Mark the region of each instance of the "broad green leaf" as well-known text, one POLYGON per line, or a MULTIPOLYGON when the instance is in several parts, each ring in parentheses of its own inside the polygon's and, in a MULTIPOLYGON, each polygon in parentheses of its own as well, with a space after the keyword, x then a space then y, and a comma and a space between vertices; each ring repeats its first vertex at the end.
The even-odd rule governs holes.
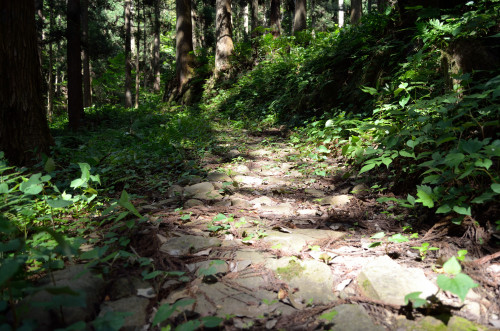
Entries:
POLYGON ((156 271, 151 272, 143 276, 143 279, 148 280, 148 279, 152 279, 160 275, 166 274, 165 273, 165 272, 160 270, 156 270, 156 271))
POLYGON ((429 186, 423 185, 419 185, 421 186, 417 186, 417 196, 420 198, 416 201, 423 203, 422 204, 427 207, 432 208, 434 207, 434 204, 432 190, 429 186))
POLYGON ((471 216, 471 207, 455 206, 454 205, 453 210, 457 213, 463 215, 471 216))
POLYGON ((384 237, 385 236, 385 232, 379 232, 370 237, 372 239, 380 239, 384 237))
POLYGON ((0 242, 0 253, 15 251, 16 251, 20 250, 23 246, 24 245, 24 241, 19 238, 15 238, 6 242, 0 242))
POLYGON ((443 275, 438 275, 437 279, 437 283, 440 288, 445 291, 448 291, 458 296, 463 302, 469 290, 478 286, 469 276, 463 273, 458 273, 453 278, 443 275))
POLYGON ((377 95, 378 93, 377 89, 376 89, 372 87, 366 86, 362 86, 361 88, 361 92, 362 91, 366 93, 368 93, 372 95, 377 95))
POLYGON ((223 214, 220 213, 214 217, 213 220, 215 222, 217 222, 225 220, 227 217, 223 214))
POLYGON ((402 107, 403 107, 409 102, 410 98, 410 96, 408 95, 406 96, 401 98, 399 102, 399 103, 401 106, 402 107))
POLYGON ((406 306, 410 300, 412 303, 413 308, 418 308, 423 306, 427 304, 427 300, 420 298, 420 295, 423 293, 421 292, 414 292, 407 294, 404 299, 404 302, 406 306))
POLYGON ((399 234, 394 234, 394 235, 388 238, 388 241, 398 243, 407 242, 410 240, 405 236, 404 235, 397 233, 399 234))
POLYGON ((130 199, 128 194, 124 189, 118 202, 118 204, 131 212, 136 216, 140 218, 142 218, 142 216, 140 214, 130 201, 130 199))
POLYGON ((416 200, 412 195, 408 194, 407 196, 407 200, 411 205, 415 205, 416 200))
POLYGON ((447 204, 440 206, 436 211, 436 213, 440 213, 444 214, 448 213, 452 210, 450 206, 447 204))
POLYGON ((460 264, 456 258, 456 257, 452 256, 449 260, 444 263, 443 268, 444 272, 450 274, 455 275, 461 272, 461 268, 460 264))
POLYGON ((48 198, 47 203, 51 208, 64 208, 69 206, 73 204, 73 201, 69 200, 61 199, 55 199, 53 200, 48 198))
POLYGON ((333 127, 334 125, 334 121, 330 119, 328 120, 327 120, 325 124, 325 128, 333 127))
POLYGON ((224 319, 221 318, 216 316, 206 316, 201 318, 201 321, 205 327, 210 328, 214 328, 218 326, 222 323, 223 323, 224 319))
POLYGON ((489 169, 493 163, 491 159, 479 159, 475 161, 474 165, 477 167, 483 167, 487 169, 489 169))
POLYGON ((322 145, 321 145, 317 147, 317 151, 321 153, 330 153, 330 151, 326 146, 322 145))
POLYGON ((87 181, 90 179, 90 168, 91 168, 89 164, 87 163, 78 163, 80 167, 81 171, 81 178, 87 181))
POLYGON ((173 304, 173 307, 177 308, 182 307, 188 306, 194 304, 196 301, 196 299, 189 298, 185 298, 178 301, 173 304))
POLYGON ((491 189, 494 191, 492 192, 499 193, 500 195, 500 184, 494 183, 492 184, 491 185, 491 189))
POLYGON ((95 320, 92 323, 96 331, 119 331, 122 327, 125 322, 125 317, 132 314, 130 313, 122 312, 108 311, 103 316, 99 317, 95 320))
POLYGON ((0 194, 4 194, 8 193, 9 189, 9 188, 7 183, 0 183, 0 194))
POLYGON ((28 195, 35 195, 40 193, 43 189, 43 185, 40 179, 42 174, 38 173, 31 176, 28 181, 21 183, 19 187, 19 190, 24 193, 28 195))
POLYGON ((152 324, 155 325, 161 323, 170 317, 175 310, 176 308, 167 304, 162 304, 164 305, 160 306, 153 320, 152 324))
POLYGON ((8 259, 4 260, 0 266, 0 288, 3 288, 3 285, 17 273, 20 269, 20 267, 24 264, 24 260, 18 257, 16 258, 8 259))
POLYGON ((44 166, 44 170, 49 173, 55 170, 56 169, 56 165, 54 159, 52 158, 48 158, 44 166))
POLYGON ((198 274, 202 276, 206 276, 215 275, 217 272, 217 268, 216 270, 215 266, 211 266, 207 268, 201 268, 198 270, 198 274))
POLYGON ((465 155, 462 153, 450 153, 446 155, 444 162, 447 166, 451 167, 455 167, 459 165, 465 159, 465 155))
POLYGON ((409 140, 405 143, 411 148, 413 149, 420 143, 416 140, 409 140))
POLYGON ((409 157, 413 158, 417 157, 415 155, 415 153, 410 153, 404 150, 400 150, 402 151, 399 151, 399 154, 404 157, 409 157))
POLYGON ((496 194, 493 192, 484 192, 479 196, 475 198, 470 203, 481 204, 488 201, 493 199, 494 198, 496 194))
POLYGON ((374 163, 370 163, 372 164, 368 164, 364 166, 360 169, 359 174, 361 174, 370 170, 374 168, 377 165, 374 163))
POLYGON ((480 141, 476 138, 477 139, 462 141, 460 145, 460 146, 462 150, 470 154, 476 153, 483 147, 484 143, 480 141))
POLYGON ((325 313, 319 316, 320 319, 323 319, 328 321, 332 321, 332 319, 339 313, 335 310, 332 310, 332 311, 325 313))
POLYGON ((81 178, 79 178, 74 180, 73 180, 70 185, 70 187, 74 188, 85 187, 87 183, 87 181, 81 178))

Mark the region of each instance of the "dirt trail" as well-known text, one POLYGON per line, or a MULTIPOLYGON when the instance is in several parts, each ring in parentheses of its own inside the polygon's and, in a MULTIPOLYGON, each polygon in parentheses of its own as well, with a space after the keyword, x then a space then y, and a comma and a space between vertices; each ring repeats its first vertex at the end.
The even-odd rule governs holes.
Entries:
MULTIPOLYGON (((289 146, 278 129, 256 135, 243 134, 220 143, 223 153, 207 155, 205 161, 206 177, 193 176, 189 181, 170 187, 166 198, 151 204, 139 206, 140 212, 150 214, 149 223, 131 244, 142 257, 153 258, 155 269, 186 272, 183 276, 173 274, 152 285, 158 295, 150 301, 148 313, 154 317, 157 307, 166 304, 172 305, 182 299, 193 299, 170 317, 171 325, 178 325, 190 320, 205 323, 202 316, 217 316, 224 318, 223 329, 347 330, 420 329, 423 322, 446 328, 440 321, 418 312, 402 308, 404 295, 416 289, 428 294, 436 293, 436 273, 432 267, 438 256, 456 247, 442 234, 433 238, 422 233, 408 243, 386 243, 370 249, 373 234, 383 231, 390 235, 403 232, 401 218, 374 201, 378 194, 352 176, 344 180, 339 176, 327 178, 311 174, 310 163, 289 146), (440 248, 440 252, 430 251, 424 262, 417 262, 418 252, 411 246, 420 246, 424 241, 440 248), (377 286, 388 289, 389 293, 381 293, 377 286)), ((443 311, 453 311, 454 315, 494 328, 499 327, 498 282, 500 274, 499 265, 492 263, 488 268, 472 267, 468 269, 475 281, 484 280, 481 287, 469 293, 464 305, 454 296, 441 293, 439 297, 443 303, 457 308, 441 307, 443 311)), ((453 318, 448 323, 448 329, 455 329, 467 321, 453 318)), ((341 165, 331 163, 327 166, 342 173, 341 165)), ((429 234, 438 234, 436 227, 429 234)))

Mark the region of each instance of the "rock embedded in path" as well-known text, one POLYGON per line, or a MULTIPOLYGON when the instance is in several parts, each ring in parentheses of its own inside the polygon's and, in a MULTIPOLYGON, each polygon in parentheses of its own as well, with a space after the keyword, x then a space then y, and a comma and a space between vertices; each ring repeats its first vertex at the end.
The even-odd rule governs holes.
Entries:
POLYGON ((260 208, 264 215, 269 214, 276 214, 286 216, 291 216, 295 214, 295 211, 292 205, 288 203, 284 203, 276 205, 270 206, 265 205, 260 207, 260 208))
POLYGON ((183 188, 179 185, 172 185, 167 191, 167 196, 168 198, 172 198, 181 197, 183 193, 183 188))
POLYGON ((223 173, 217 172, 212 172, 207 175, 207 180, 211 182, 232 182, 232 178, 227 175, 223 173))
POLYGON ((312 188, 306 188, 304 191, 306 194, 315 198, 321 198, 325 196, 325 193, 322 191, 312 188))
POLYGON ((251 151, 248 154, 253 157, 260 157, 270 155, 272 154, 272 152, 268 150, 262 149, 259 149, 251 151))
POLYGON ((262 196, 258 198, 256 198, 250 201, 252 204, 260 206, 261 205, 266 205, 270 206, 271 205, 275 205, 276 203, 270 198, 266 196, 262 196))
POLYGON ((339 195, 335 196, 332 196, 323 198, 319 201, 321 205, 329 205, 339 207, 343 206, 348 204, 352 197, 353 196, 347 195, 339 195))
POLYGON ((171 238, 160 247, 160 251, 168 254, 172 256, 178 256, 187 255, 210 247, 221 246, 221 240, 211 237, 207 238, 198 236, 186 235, 179 237, 171 238))
POLYGON ((437 287, 426 278, 422 269, 414 268, 407 268, 403 267, 386 255, 371 260, 362 270, 358 276, 357 280, 359 286, 366 296, 378 300, 397 305, 404 305, 404 297, 408 294, 414 292, 422 292, 420 297, 424 299, 437 292, 437 287))
POLYGON ((262 240, 271 246, 291 253, 298 253, 308 244, 312 244, 318 240, 327 239, 340 239, 345 233, 327 230, 309 229, 292 229, 291 233, 287 233, 274 230, 270 230, 266 231, 266 235, 262 240))
POLYGON ((370 317, 366 311, 361 305, 348 304, 344 304, 335 307, 331 310, 327 312, 335 311, 337 314, 332 318, 331 323, 333 323, 333 330, 352 331, 363 331, 367 330, 374 331, 382 331, 386 329, 379 325, 374 324, 370 317))
POLYGON ((223 197, 218 190, 214 190, 206 192, 198 193, 192 197, 195 199, 212 201, 219 201, 223 199, 223 197))
POLYGON ((205 194, 209 192, 214 191, 215 189, 212 183, 208 182, 203 182, 201 183, 195 184, 184 188, 184 194, 187 196, 194 196, 198 194, 205 194))
POLYGON ((263 181, 261 178, 250 176, 241 175, 238 175, 234 176, 234 181, 241 184, 245 185, 254 186, 258 186, 262 185, 263 181))
POLYGON ((124 323, 120 329, 120 330, 129 331, 142 330, 147 323, 148 314, 147 313, 147 308, 149 304, 149 299, 134 296, 129 297, 113 301, 105 301, 101 306, 99 317, 103 317, 107 314, 118 313, 129 313, 124 318, 124 323))
POLYGON ((204 204, 201 200, 195 199, 188 199, 184 204, 184 208, 186 209, 197 206, 203 206, 204 204))

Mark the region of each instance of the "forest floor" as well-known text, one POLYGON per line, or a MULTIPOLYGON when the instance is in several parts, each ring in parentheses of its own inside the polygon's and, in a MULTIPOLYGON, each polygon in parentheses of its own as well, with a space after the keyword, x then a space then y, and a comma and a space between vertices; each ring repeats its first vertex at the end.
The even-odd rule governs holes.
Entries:
POLYGON ((377 198, 391 193, 367 187, 362 179, 348 174, 340 159, 328 160, 327 170, 338 174, 333 177, 317 176, 312 166, 313 161, 302 155, 290 144, 285 132, 277 129, 255 132, 219 128, 219 153, 206 154, 202 162, 205 175, 189 177, 168 188, 165 193, 145 191, 142 198, 131 201, 146 219, 127 234, 136 263, 124 265, 115 264, 106 278, 104 298, 98 313, 123 311, 135 313, 125 318, 125 329, 154 329, 157 322, 187 331, 218 324, 220 329, 287 330, 464 330, 500 328, 500 265, 497 254, 493 254, 477 243, 485 230, 472 222, 464 222, 462 226, 453 228, 447 219, 436 219, 434 223, 421 222, 402 208, 376 202, 377 198), (442 273, 442 263, 462 249, 469 251, 461 267, 479 286, 469 291, 464 302, 449 292, 438 291, 435 278, 442 273), (433 295, 428 307, 415 309, 404 303, 405 294, 422 291, 424 297, 433 295), (416 247, 422 247, 423 242, 440 249, 424 251, 423 259, 416 247), (388 240, 399 236, 408 240, 388 240), (222 319, 211 319, 204 316, 217 316, 222 319))
MULTIPOLYGON (((207 177, 193 176, 189 181, 169 188, 168 195, 134 202, 141 213, 149 214, 149 220, 131 240, 138 256, 152 258, 156 270, 184 271, 190 276, 189 282, 176 276, 163 278, 153 286, 157 294, 148 307, 152 317, 158 306, 164 304, 172 305, 180 299, 193 298, 169 317, 174 326, 205 316, 223 317, 225 329, 239 328, 298 330, 328 329, 347 330, 404 329, 422 329, 424 324, 440 330, 447 327, 437 317, 447 322, 449 329, 472 327, 458 319, 448 320, 454 315, 491 328, 500 328, 500 265, 476 243, 483 230, 471 222, 452 232, 448 219, 436 220, 434 225, 418 224, 410 226, 403 211, 375 202, 382 194, 366 186, 361 178, 343 176, 343 165, 331 159, 330 170, 335 169, 339 175, 331 178, 314 175, 310 168, 313 161, 299 155, 287 141, 284 132, 274 129, 258 132, 220 130, 219 135, 223 153, 206 155, 203 161, 207 177), (463 303, 454 295, 437 291, 436 278, 444 261, 466 247, 468 253, 462 268, 480 286, 470 291, 463 303), (418 310, 404 304, 404 295, 418 291, 430 295, 438 293, 430 306, 418 310), (440 250, 429 250, 423 260, 416 248, 427 242, 440 250), (415 234, 408 242, 391 242, 385 239, 398 233, 408 238, 415 234), (384 232, 386 237, 381 239, 370 239, 373 234, 384 232)), ((123 270, 124 274, 130 275, 130 270, 123 270)))

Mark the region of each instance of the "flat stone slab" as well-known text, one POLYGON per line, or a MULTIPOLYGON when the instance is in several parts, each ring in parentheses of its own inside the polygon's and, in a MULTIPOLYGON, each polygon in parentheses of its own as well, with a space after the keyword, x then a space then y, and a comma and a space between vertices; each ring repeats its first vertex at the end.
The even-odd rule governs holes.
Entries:
POLYGON ((308 188, 303 191, 306 193, 306 194, 316 198, 321 198, 325 196, 325 193, 322 191, 312 188, 308 188))
POLYGON ((332 318, 331 323, 334 325, 332 330, 353 331, 363 331, 367 330, 374 331, 383 331, 386 329, 379 325, 374 324, 370 317, 366 311, 363 307, 359 305, 349 304, 345 304, 334 307, 330 312, 335 311, 337 314, 332 318))
POLYGON ((241 175, 237 175, 235 176, 234 177, 234 181, 241 184, 253 186, 257 186, 262 185, 263 181, 261 178, 250 176, 241 175))
POLYGON ((352 197, 353 196, 347 195, 338 195, 336 196, 332 196, 323 198, 319 201, 321 205, 328 205, 340 207, 348 204, 352 197))
POLYGON ((286 282, 290 288, 298 289, 293 294, 293 301, 304 306, 308 303, 321 304, 326 304, 338 298, 334 293, 334 277, 330 268, 327 264, 314 260, 298 260, 294 258, 287 257, 276 260, 268 260, 266 266, 274 271, 280 279, 286 282))
POLYGON ((256 198, 250 201, 252 204, 257 205, 266 205, 270 206, 271 205, 275 205, 276 203, 270 198, 266 196, 260 196, 262 197, 256 198))
POLYGON ((292 229, 291 233, 287 233, 274 230, 270 230, 266 231, 267 236, 262 239, 263 241, 269 243, 273 247, 294 253, 300 252, 306 245, 322 239, 338 239, 346 235, 342 232, 328 230, 308 229, 292 229))
POLYGON ((188 209, 189 208, 197 206, 201 206, 205 204, 200 200, 196 199, 188 199, 184 204, 184 208, 188 209))
POLYGON ((196 184, 195 184, 184 188, 184 194, 188 196, 194 196, 198 194, 202 194, 214 191, 215 188, 212 183, 208 182, 204 182, 196 184))
POLYGON ((210 238, 188 235, 172 238, 167 241, 160 247, 160 251, 168 254, 172 256, 179 256, 186 255, 211 247, 221 246, 221 240, 216 238, 208 237, 210 238))
POLYGON ((260 157, 270 155, 272 154, 272 152, 268 150, 262 149, 258 149, 256 150, 250 151, 248 154, 251 156, 256 157, 260 157))
POLYGON ((196 199, 203 200, 215 201, 219 201, 223 199, 223 197, 218 190, 211 190, 213 191, 203 192, 198 193, 192 198, 196 199))
POLYGON ((207 175, 207 180, 211 182, 232 182, 232 178, 227 175, 223 173, 217 172, 212 172, 207 175))
POLYGON ((120 312, 125 313, 129 313, 124 319, 124 323, 119 330, 131 331, 140 330, 147 324, 148 313, 147 315, 147 308, 149 304, 149 300, 148 299, 135 296, 125 298, 114 301, 107 301, 102 304, 100 312, 98 317, 103 317, 107 314, 120 312))
POLYGON ((282 203, 284 204, 280 204, 271 206, 265 205, 260 207, 261 211, 265 214, 277 214, 287 216, 291 216, 295 213, 292 205, 288 203, 282 203))
POLYGON ((422 292, 420 297, 424 299, 437 292, 437 287, 425 277, 422 269, 414 268, 407 268, 403 267, 386 255, 371 260, 362 270, 358 276, 357 280, 360 287, 366 296, 378 300, 397 305, 404 305, 404 297, 408 294, 414 292, 422 292))

